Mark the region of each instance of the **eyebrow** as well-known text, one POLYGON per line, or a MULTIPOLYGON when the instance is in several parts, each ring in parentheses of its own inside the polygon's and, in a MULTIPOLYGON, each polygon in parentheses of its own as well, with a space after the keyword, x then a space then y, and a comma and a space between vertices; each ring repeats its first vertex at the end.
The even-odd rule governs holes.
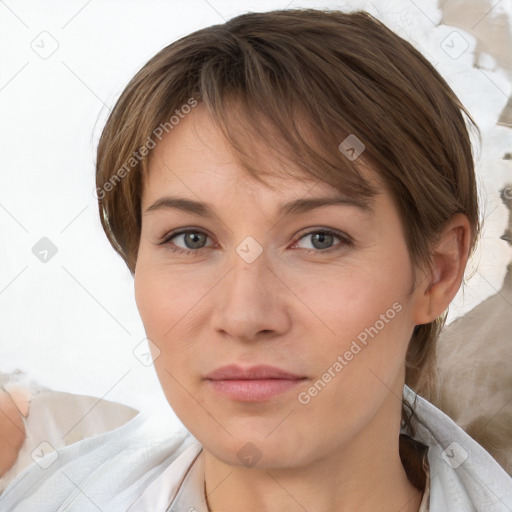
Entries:
MULTIPOLYGON (((372 205, 367 201, 357 199, 344 196, 331 196, 329 197, 323 197, 303 198, 292 200, 281 205, 278 211, 279 215, 294 214, 302 214, 317 208, 333 205, 344 205, 357 207, 367 213, 374 213, 372 205)), ((208 218, 216 217, 214 209, 210 204, 189 199, 172 196, 164 196, 157 200, 145 210, 144 214, 157 210, 168 209, 175 209, 203 217, 208 218)))

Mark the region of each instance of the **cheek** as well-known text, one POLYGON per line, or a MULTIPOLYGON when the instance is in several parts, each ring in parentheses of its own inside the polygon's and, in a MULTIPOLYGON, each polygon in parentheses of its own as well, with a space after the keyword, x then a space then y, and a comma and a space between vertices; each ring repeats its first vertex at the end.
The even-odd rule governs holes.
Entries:
MULTIPOLYGON (((404 246, 403 251, 397 250, 393 255, 391 250, 387 257, 382 253, 377 257, 368 259, 364 266, 354 265, 348 270, 343 269, 323 279, 306 278, 301 284, 299 292, 316 316, 303 327, 310 332, 304 338, 319 339, 319 319, 323 325, 323 333, 316 347, 304 346, 309 361, 313 362, 316 376, 320 381, 317 387, 323 398, 314 400, 317 406, 345 402, 349 406, 356 408, 360 397, 375 394, 375 387, 383 387, 382 382, 390 383, 403 365, 409 339, 413 326, 410 312, 409 295, 412 278, 412 269, 404 246)), ((312 395, 318 392, 312 389, 312 395)))
POLYGON ((324 336, 342 342, 353 339, 376 323, 379 330, 389 332, 397 328, 406 315, 399 315, 397 309, 404 311, 406 307, 412 276, 407 270, 407 262, 402 266, 386 266, 376 262, 372 267, 371 263, 363 267, 352 266, 351 268, 326 275, 312 275, 308 277, 302 277, 296 289, 297 294, 309 308, 311 312, 308 317, 316 317, 316 326, 323 324, 324 336))
POLYGON ((382 275, 378 278, 371 272, 348 276, 338 282, 331 280, 329 289, 317 302, 317 312, 333 333, 324 329, 325 335, 318 337, 318 321, 308 323, 311 338, 316 331, 317 347, 304 346, 306 357, 315 375, 297 397, 298 411, 306 417, 311 431, 323 431, 326 437, 340 435, 339 425, 343 425, 343 431, 348 435, 361 429, 381 406, 390 389, 395 390, 402 374, 411 327, 407 309, 408 281, 402 277, 399 282, 382 275))
POLYGON ((186 314, 190 307, 186 307, 186 288, 177 276, 171 276, 156 269, 156 265, 146 264, 139 258, 135 274, 135 299, 143 323, 147 338, 152 342, 149 344, 155 369, 163 391, 168 401, 181 418, 188 409, 190 400, 183 390, 191 388, 189 380, 190 376, 189 366, 194 360, 190 351, 191 344, 186 342, 188 338, 180 335, 188 319, 186 314))
POLYGON ((135 299, 145 330, 147 338, 151 341, 150 346, 156 371, 166 395, 173 394, 179 382, 188 389, 192 384, 198 362, 198 344, 194 341, 201 339, 200 330, 205 324, 204 302, 200 299, 209 291, 200 286, 202 279, 191 279, 186 273, 178 271, 174 268, 156 265, 141 259, 138 263, 135 274, 135 299))
POLYGON ((194 304, 197 304, 201 296, 201 292, 198 288, 199 280, 194 279, 192 283, 186 273, 177 271, 168 267, 156 265, 139 260, 136 268, 134 285, 135 289, 135 300, 148 337, 153 336, 156 341, 171 337, 174 331, 181 329, 181 324, 183 320, 187 321, 187 314, 190 314, 194 304))

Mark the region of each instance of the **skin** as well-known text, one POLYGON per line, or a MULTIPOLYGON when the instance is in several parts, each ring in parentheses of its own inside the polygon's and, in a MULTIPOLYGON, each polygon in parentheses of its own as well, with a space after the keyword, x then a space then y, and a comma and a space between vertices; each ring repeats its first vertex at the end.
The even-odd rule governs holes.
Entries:
MULTIPOLYGON (((468 254, 469 226, 466 217, 458 215, 451 220, 433 254, 434 273, 420 274, 414 289, 413 272, 398 212, 384 187, 374 199, 373 213, 348 204, 326 206, 301 214, 277 215, 278 205, 297 198, 336 195, 339 191, 325 183, 282 176, 278 163, 263 146, 259 151, 262 168, 274 170, 269 187, 252 179, 236 162, 231 150, 200 104, 155 147, 143 189, 141 238, 135 274, 135 297, 148 338, 152 341, 156 372, 170 404, 187 429, 202 443, 208 504, 212 511, 304 511, 417 511, 423 494, 410 484, 399 458, 398 441, 407 344, 415 325, 433 320, 445 310, 460 285, 468 254), (241 402, 218 394, 203 377, 212 370, 231 363, 247 366, 266 363, 305 377, 295 388, 262 402, 241 402), (298 393, 307 391, 350 348, 352 341, 366 328, 372 326, 397 302, 402 308, 306 405, 298 401, 298 393), (146 209, 167 194, 209 203, 216 216, 208 218, 170 208, 146 209), (181 227, 207 235, 195 254, 174 253, 170 247, 188 249, 185 238, 178 235, 162 245, 157 244, 167 234, 181 227), (235 251, 248 235, 254 238, 264 251, 250 264, 235 251), (313 235, 329 228, 349 235, 351 244, 334 237, 320 246, 313 235), (236 454, 247 444, 257 463, 248 468, 236 454)), ((369 179, 379 185, 378 175, 368 168, 369 179)))

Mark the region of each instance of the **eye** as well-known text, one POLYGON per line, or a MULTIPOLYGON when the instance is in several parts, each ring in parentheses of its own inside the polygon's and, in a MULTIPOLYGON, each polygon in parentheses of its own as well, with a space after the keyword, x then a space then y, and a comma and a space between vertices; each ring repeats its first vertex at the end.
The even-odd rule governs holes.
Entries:
POLYGON ((172 232, 164 236, 164 238, 160 241, 158 245, 168 245, 171 250, 178 253, 184 253, 188 254, 197 252, 201 249, 207 247, 204 244, 209 235, 201 231, 192 229, 175 232, 172 232), (175 243, 180 241, 185 247, 181 247, 175 243))
POLYGON ((294 245, 298 245, 303 240, 307 240, 309 236, 311 246, 314 248, 310 251, 308 247, 298 247, 300 248, 308 250, 308 253, 313 253, 330 252, 333 250, 340 249, 346 246, 350 246, 352 242, 349 236, 343 233, 327 229, 319 229, 309 232, 300 237, 299 241, 294 245), (332 245, 336 238, 342 243, 337 244, 340 248, 332 245))
MULTIPOLYGON (((350 237, 343 233, 329 229, 316 229, 302 235, 293 247, 297 247, 306 250, 308 254, 331 252, 352 245, 352 241, 350 237), (306 240, 310 237, 312 249, 300 246, 301 240, 306 240), (333 246, 336 239, 340 242, 333 246)), ((180 230, 166 234, 157 245, 165 245, 174 252, 187 255, 199 253, 201 249, 204 249, 212 246, 205 245, 206 241, 209 237, 205 232, 195 229, 180 230)))

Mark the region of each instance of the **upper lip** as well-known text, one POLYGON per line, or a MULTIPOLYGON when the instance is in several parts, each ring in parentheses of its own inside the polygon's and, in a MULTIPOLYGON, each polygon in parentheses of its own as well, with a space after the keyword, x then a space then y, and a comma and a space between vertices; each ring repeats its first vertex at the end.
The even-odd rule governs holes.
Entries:
POLYGON ((291 373, 280 368, 266 365, 253 366, 244 368, 237 365, 229 365, 218 368, 204 377, 209 380, 252 380, 275 379, 282 379, 295 380, 305 378, 302 376, 291 373))

